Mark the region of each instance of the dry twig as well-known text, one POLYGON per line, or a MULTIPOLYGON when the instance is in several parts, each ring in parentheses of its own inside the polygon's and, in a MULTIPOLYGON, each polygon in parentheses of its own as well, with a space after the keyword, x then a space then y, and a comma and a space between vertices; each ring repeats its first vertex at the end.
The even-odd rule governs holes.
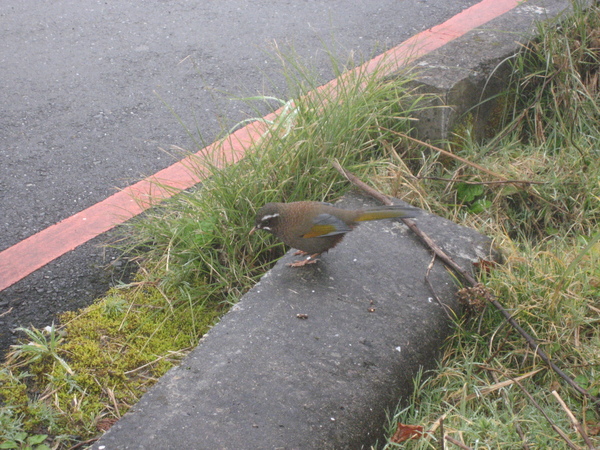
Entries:
MULTIPOLYGON (((490 293, 488 299, 500 313, 504 316, 507 321, 525 340, 534 353, 536 354, 573 388, 578 392, 592 401, 597 408, 600 408, 600 399, 590 393, 579 385, 552 361, 548 355, 541 349, 535 339, 528 333, 515 321, 511 315, 490 293)), ((467 271, 461 267, 444 252, 428 235, 418 228, 413 220, 409 219, 401 219, 442 261, 459 275, 470 285, 474 287, 479 284, 475 278, 467 271)), ((364 183, 353 174, 345 169, 337 161, 333 161, 333 165, 336 170, 345 177, 353 184, 368 194, 377 199, 386 205, 392 205, 390 198, 364 183)), ((490 172, 482 168, 486 173, 490 172)), ((429 144, 422 144, 429 146, 429 144)))
POLYGON ((438 296, 430 280, 429 276, 432 268, 433 268, 436 256, 435 254, 434 254, 428 267, 426 272, 425 279, 433 296, 438 304, 441 306, 449 320, 452 320, 452 309, 448 305, 444 304, 438 296))
POLYGON ((464 450, 471 450, 471 448, 465 445, 459 441, 455 439, 450 436, 445 436, 445 440, 446 440, 459 447, 464 450))
POLYGON ((433 423, 431 427, 424 435, 426 439, 430 437, 434 436, 436 430, 439 428, 442 430, 442 437, 443 435, 443 423, 447 415, 448 414, 444 413, 433 423))
POLYGON ((68 450, 75 450, 89 445, 95 442, 101 438, 99 437, 95 437, 84 441, 80 442, 69 448, 68 450))
POLYGON ((567 414, 573 426, 579 433, 582 437, 589 449, 593 450, 596 448, 593 443, 585 432, 583 428, 572 412, 560 396, 556 390, 552 390, 552 394, 557 400, 563 409, 567 414))
POLYGON ((466 159, 447 151, 410 136, 409 135, 385 128, 381 128, 396 135, 406 139, 417 143, 446 156, 461 162, 478 170, 501 180, 506 181, 505 177, 466 159))
POLYGON ((483 181, 471 181, 456 179, 450 179, 441 177, 423 176, 416 176, 415 179, 420 180, 427 180, 442 181, 448 183, 461 183, 471 185, 490 185, 513 184, 519 184, 527 186, 533 184, 540 184, 538 185, 549 184, 546 182, 539 182, 527 180, 505 180, 483 181))
MULTIPOLYGON (((481 396, 487 395, 505 387, 509 386, 519 381, 529 378, 538 373, 544 369, 537 369, 514 378, 500 382, 494 384, 478 390, 478 393, 470 394, 464 397, 463 398, 461 393, 461 398, 456 400, 453 399, 452 401, 458 403, 458 400, 462 400, 469 401, 481 396)), ((458 394, 452 395, 451 398, 459 395, 458 394)))
POLYGON ((541 413, 544 416, 551 426, 560 436, 566 443, 569 447, 575 450, 579 450, 579 447, 574 444, 564 432, 564 431, 554 424, 554 423, 545 412, 538 403, 533 397, 524 387, 518 380, 512 380, 517 384, 524 394, 528 397, 531 402, 541 413))

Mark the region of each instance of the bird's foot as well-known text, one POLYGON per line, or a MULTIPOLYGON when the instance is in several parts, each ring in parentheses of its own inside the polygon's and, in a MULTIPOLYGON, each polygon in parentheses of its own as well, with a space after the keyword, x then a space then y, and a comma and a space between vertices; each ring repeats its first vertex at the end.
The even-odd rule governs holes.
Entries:
MULTIPOLYGON (((321 253, 316 253, 307 257, 306 259, 287 264, 287 266, 292 267, 301 267, 306 265, 313 264, 317 263, 319 261, 318 257, 321 253)), ((294 254, 297 255, 306 255, 309 253, 301 251, 299 251, 294 254)))

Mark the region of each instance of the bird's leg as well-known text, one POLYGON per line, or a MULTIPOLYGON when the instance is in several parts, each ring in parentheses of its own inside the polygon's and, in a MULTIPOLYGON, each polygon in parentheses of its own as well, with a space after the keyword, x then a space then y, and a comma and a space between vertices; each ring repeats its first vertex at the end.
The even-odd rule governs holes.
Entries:
MULTIPOLYGON (((310 264, 314 264, 318 261, 320 261, 316 258, 322 253, 317 253, 310 255, 305 259, 291 263, 288 263, 287 266, 292 267, 301 267, 310 264)), ((305 252, 299 251, 295 255, 301 254, 306 255, 309 253, 305 252)))

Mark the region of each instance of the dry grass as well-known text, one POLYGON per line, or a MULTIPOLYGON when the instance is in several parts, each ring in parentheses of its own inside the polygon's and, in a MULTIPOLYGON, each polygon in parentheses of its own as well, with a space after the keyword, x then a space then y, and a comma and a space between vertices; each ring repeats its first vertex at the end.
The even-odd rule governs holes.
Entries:
MULTIPOLYGON (((482 172, 472 164, 440 158, 440 154, 406 141, 396 149, 403 162, 398 165, 396 187, 399 193, 410 191, 437 210, 492 237, 504 256, 505 263, 479 275, 482 282, 490 289, 554 362, 592 396, 600 396, 600 92, 597 87, 600 70, 600 11, 596 7, 587 12, 580 11, 568 22, 540 27, 540 38, 525 49, 515 63, 513 89, 505 95, 509 105, 504 128, 496 137, 482 144, 465 137, 457 137, 449 149, 466 160, 486 169, 482 172)), ((536 355, 493 307, 489 306, 482 312, 462 319, 437 371, 420 376, 414 394, 390 420, 391 432, 398 422, 422 426, 424 430, 435 431, 420 439, 386 444, 386 448, 441 448, 441 429, 451 440, 446 442, 447 448, 455 448, 452 440, 468 448, 590 448, 600 445, 600 406, 571 388, 536 355), (573 425, 573 417, 580 423, 579 430, 573 425)))

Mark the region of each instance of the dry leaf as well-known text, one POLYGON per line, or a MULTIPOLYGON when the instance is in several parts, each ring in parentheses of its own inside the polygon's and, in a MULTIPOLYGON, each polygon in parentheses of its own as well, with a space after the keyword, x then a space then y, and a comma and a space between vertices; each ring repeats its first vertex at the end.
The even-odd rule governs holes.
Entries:
POLYGON ((600 422, 592 426, 588 423, 587 431, 589 435, 596 436, 600 435, 600 422))
POLYGON ((400 443, 410 439, 417 439, 423 437, 423 427, 418 425, 406 425, 399 422, 396 431, 392 437, 390 442, 396 443, 400 443))
POLYGON ((104 418, 97 421, 96 426, 97 430, 105 432, 115 424, 118 420, 117 418, 104 418))

